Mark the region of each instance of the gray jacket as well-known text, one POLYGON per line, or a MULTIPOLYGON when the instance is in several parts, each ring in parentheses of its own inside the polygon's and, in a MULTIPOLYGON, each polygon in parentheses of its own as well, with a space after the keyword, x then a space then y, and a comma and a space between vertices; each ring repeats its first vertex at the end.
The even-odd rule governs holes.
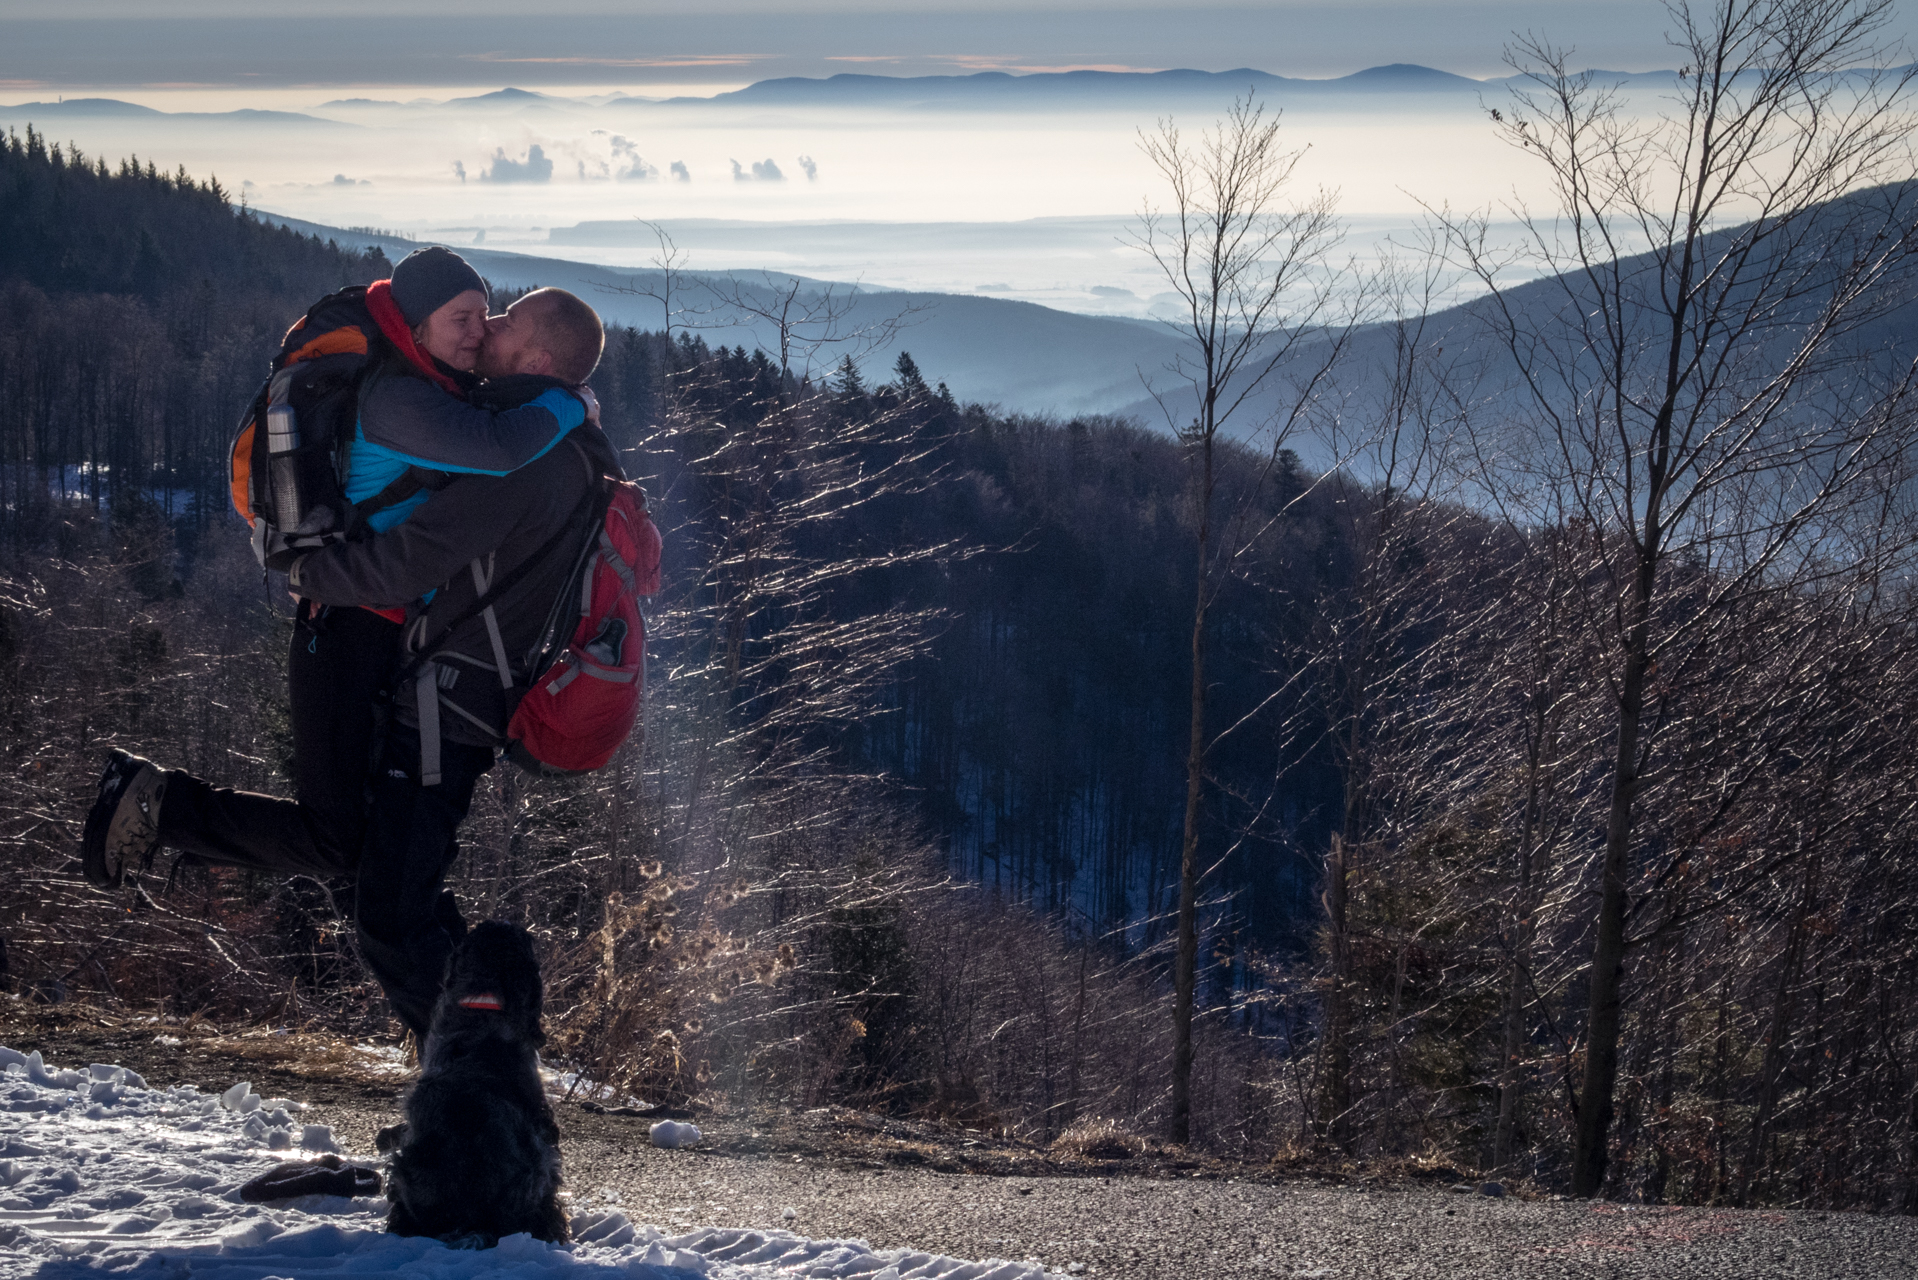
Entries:
POLYGON ((289 583, 298 594, 325 604, 407 608, 402 667, 417 666, 416 677, 395 697, 400 721, 418 728, 433 768, 422 762, 422 783, 437 772, 437 737, 474 745, 499 745, 528 678, 554 604, 580 554, 600 476, 621 477, 615 453, 598 428, 583 424, 549 452, 506 476, 460 476, 402 523, 365 541, 335 543, 302 557, 290 568, 289 583), (517 580, 485 611, 492 616, 466 616, 488 586, 517 574, 517 580))

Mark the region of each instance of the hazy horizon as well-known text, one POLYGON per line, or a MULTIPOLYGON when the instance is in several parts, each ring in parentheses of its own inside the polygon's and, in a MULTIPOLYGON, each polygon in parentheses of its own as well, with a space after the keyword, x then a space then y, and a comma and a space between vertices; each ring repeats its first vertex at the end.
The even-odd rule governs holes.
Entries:
MULTIPOLYGON (((628 268, 650 266, 660 250, 638 220, 667 223, 694 270, 763 269, 892 288, 999 295, 1092 314, 1143 316, 1166 286, 1146 259, 1123 243, 1145 200, 1163 196, 1138 140, 1160 114, 1152 105, 1094 103, 1082 110, 903 112, 832 105, 778 110, 576 102, 420 107, 297 101, 235 92, 225 108, 305 109, 323 122, 298 124, 234 117, 58 115, 32 121, 51 138, 116 161, 128 154, 219 179, 236 196, 267 212, 336 227, 372 226, 451 246, 472 245, 628 268), (834 235, 819 230, 858 224, 867 231, 834 235)), ((1544 194, 1492 126, 1475 93, 1358 95, 1285 106, 1281 137, 1304 152, 1296 172, 1295 197, 1332 189, 1351 230, 1349 251, 1370 259, 1386 237, 1406 237, 1426 203, 1478 206, 1492 193, 1544 194)), ((1187 130, 1206 126, 1230 98, 1172 104, 1187 130)), ((23 124, 35 113, 3 107, 0 123, 23 124)))
MULTIPOLYGON (((606 97, 710 97, 762 80, 853 71, 884 76, 959 75, 990 69, 1024 76, 1067 68, 1239 70, 1321 80, 1404 62, 1481 80, 1510 74, 1500 51, 1522 30, 1575 50, 1576 64, 1638 74, 1681 62, 1663 37, 1670 20, 1656 0, 1370 0, 1090 4, 1061 0, 1036 10, 990 0, 799 0, 773 13, 759 0, 573 0, 534 16, 497 0, 450 6, 430 0, 341 0, 324 16, 261 16, 241 0, 70 0, 58 18, 27 16, 22 0, 0 0, 0 126, 26 124, 116 162, 128 154, 221 182, 261 210, 334 227, 376 226, 421 239, 638 268, 658 256, 637 221, 669 223, 694 270, 761 269, 896 288, 995 294, 1093 314, 1145 315, 1164 283, 1124 238, 1144 203, 1164 196, 1138 141, 1170 112, 1189 133, 1216 119, 1230 96, 1032 101, 989 109, 949 102, 932 109, 840 102, 650 105, 606 97), (83 96, 109 97, 169 112, 291 111, 320 118, 307 122, 229 116, 110 116, 20 106, 83 96), (569 101, 436 105, 509 86, 569 101)), ((1453 86, 1447 92, 1349 92, 1280 100, 1285 145, 1303 150, 1291 192, 1301 200, 1332 191, 1350 231, 1346 251, 1370 259, 1387 239, 1408 239, 1426 210, 1543 206, 1549 197, 1539 165, 1497 135, 1488 108, 1508 100, 1504 85, 1453 86)), ((1655 109, 1656 86, 1634 91, 1635 110, 1655 109)), ((1908 35, 1902 13, 1887 37, 1908 35)))

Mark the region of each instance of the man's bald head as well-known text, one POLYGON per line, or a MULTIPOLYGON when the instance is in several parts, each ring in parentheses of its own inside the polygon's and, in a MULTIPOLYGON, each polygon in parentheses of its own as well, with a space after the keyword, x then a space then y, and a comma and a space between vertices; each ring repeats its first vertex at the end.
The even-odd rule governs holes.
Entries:
POLYGON ((489 378, 524 373, 547 375, 575 385, 586 382, 596 367, 604 347, 604 327, 594 310, 576 295, 559 288, 541 288, 530 292, 512 304, 504 315, 489 319, 486 342, 480 356, 479 371, 489 378))

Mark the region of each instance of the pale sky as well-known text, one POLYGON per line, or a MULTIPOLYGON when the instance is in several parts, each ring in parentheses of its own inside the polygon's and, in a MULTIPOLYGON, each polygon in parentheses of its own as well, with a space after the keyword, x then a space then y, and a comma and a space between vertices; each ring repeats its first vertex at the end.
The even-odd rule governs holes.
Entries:
MULTIPOLYGON (((1499 53, 1514 31, 1535 30, 1577 50, 1575 63, 1638 72, 1676 65, 1661 36, 1670 22, 1656 0, 1339 0, 1223 0, 1049 0, 1042 9, 1012 0, 841 0, 562 0, 557 4, 475 0, 458 5, 414 0, 329 0, 322 18, 248 0, 60 0, 0 0, 0 95, 142 86, 251 87, 569 87, 726 86, 782 75, 822 76, 844 71, 907 75, 1081 67, 1226 70, 1249 67, 1280 74, 1325 78, 1391 62, 1413 62, 1476 78, 1504 74, 1499 53)), ((1901 11, 1891 35, 1908 36, 1913 22, 1901 11)))

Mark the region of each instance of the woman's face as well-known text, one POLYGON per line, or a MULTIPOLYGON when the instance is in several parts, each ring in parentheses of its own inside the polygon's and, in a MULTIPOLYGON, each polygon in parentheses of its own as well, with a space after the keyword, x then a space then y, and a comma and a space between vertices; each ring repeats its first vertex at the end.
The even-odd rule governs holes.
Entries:
POLYGON ((487 297, 478 290, 468 290, 459 294, 436 310, 414 330, 415 340, 424 351, 452 368, 469 372, 474 369, 486 333, 487 297))

